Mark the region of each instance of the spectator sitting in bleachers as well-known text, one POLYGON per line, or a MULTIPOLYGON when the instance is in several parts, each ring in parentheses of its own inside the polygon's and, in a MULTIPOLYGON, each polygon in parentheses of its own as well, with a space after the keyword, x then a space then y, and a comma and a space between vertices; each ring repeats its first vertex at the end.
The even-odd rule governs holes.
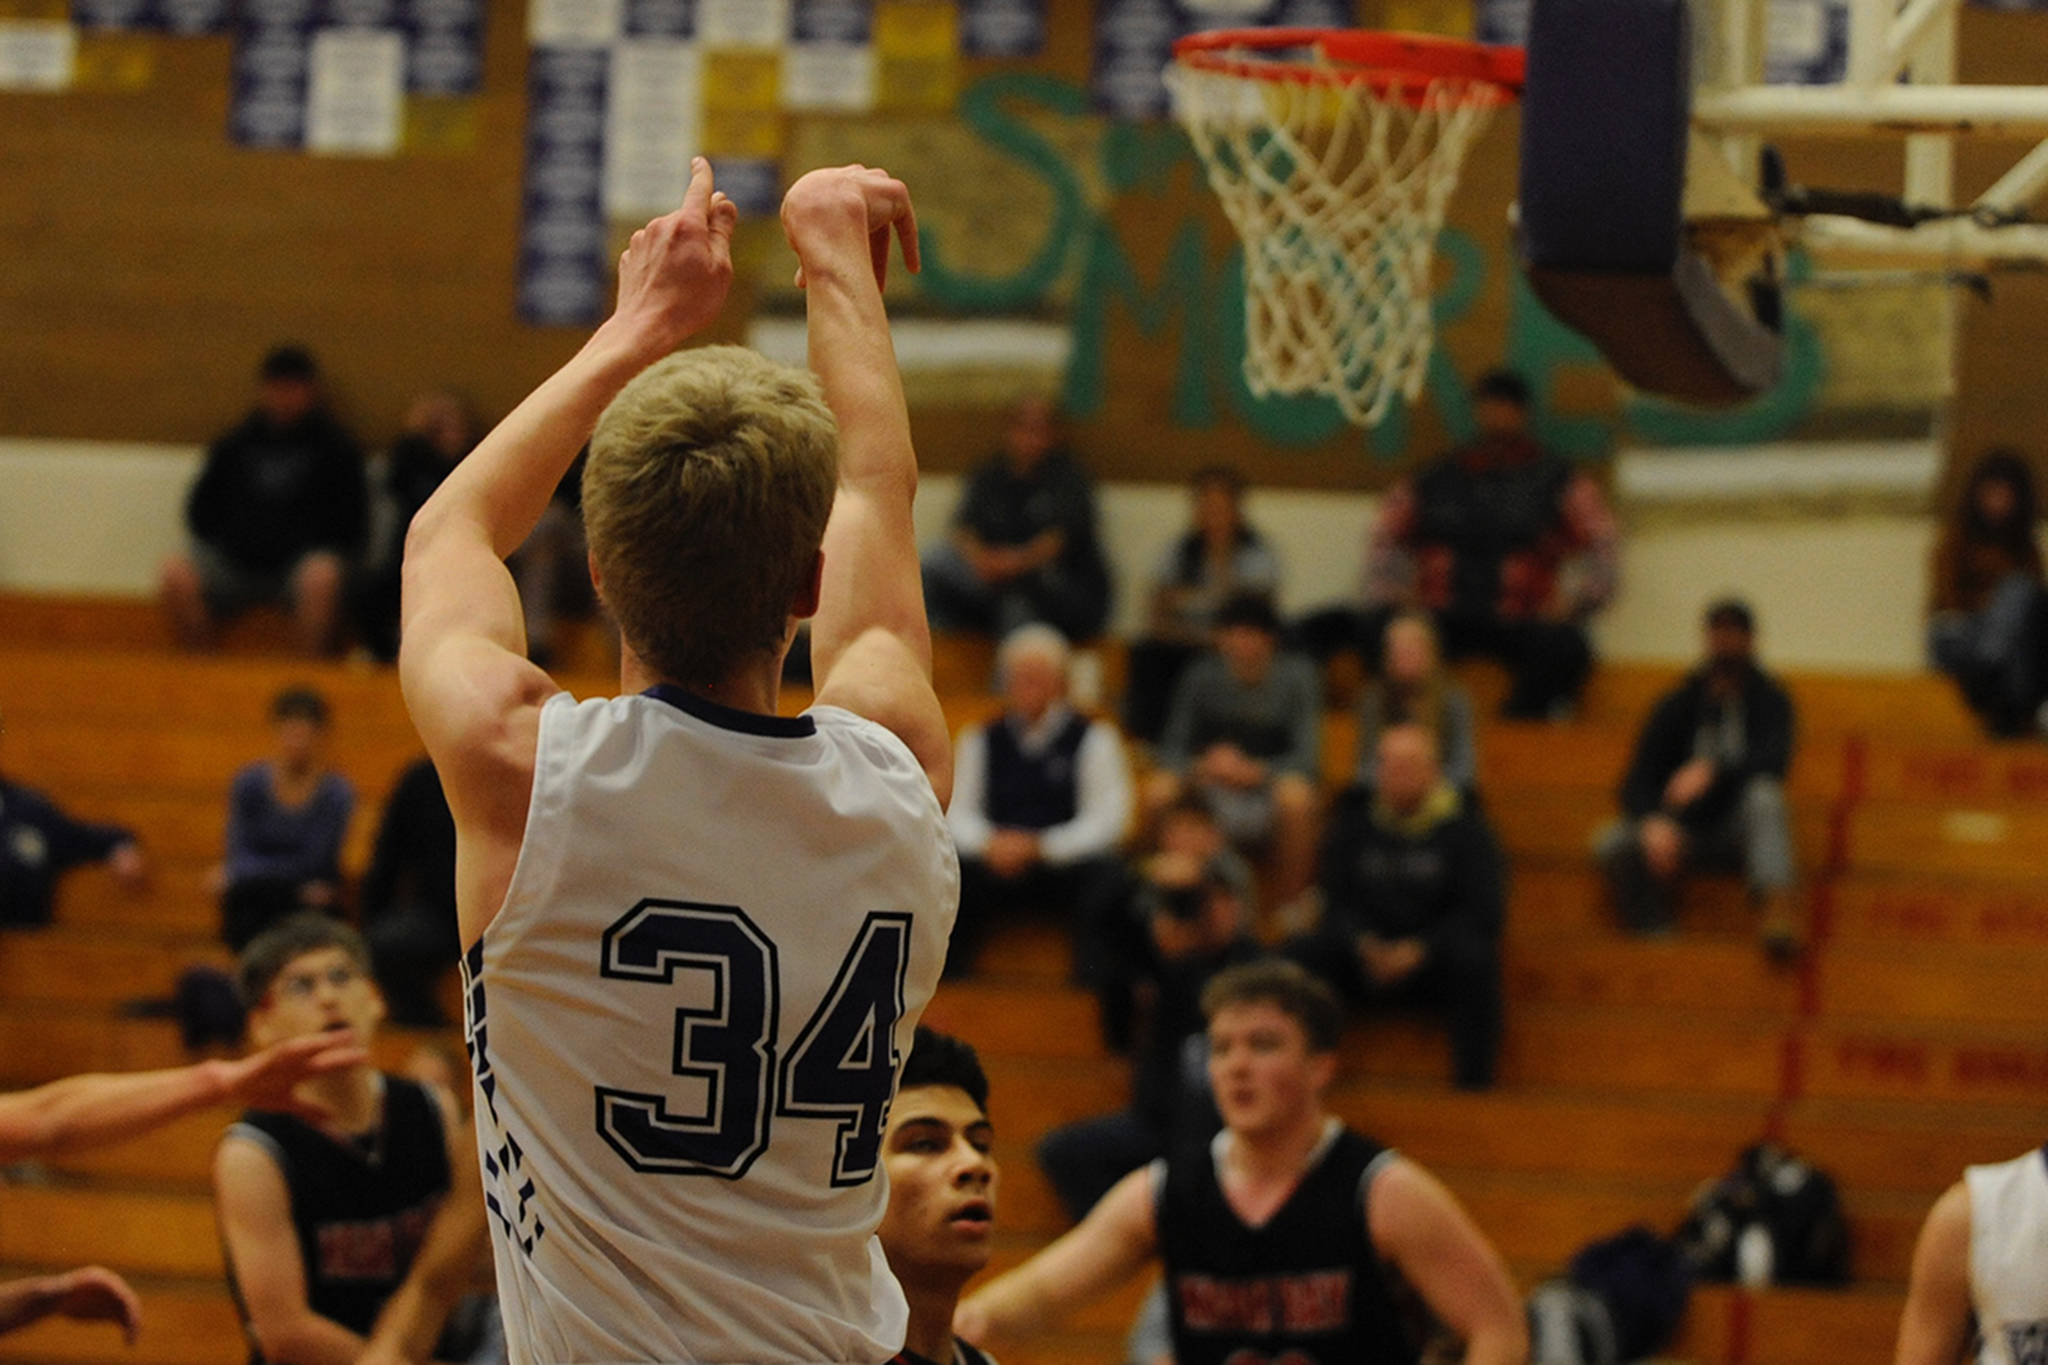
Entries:
POLYGON ((1114 726, 1077 713, 1066 703, 1068 645, 1055 629, 1041 624, 1023 626, 1004 639, 997 656, 1005 707, 1000 718, 962 730, 956 749, 953 791, 948 818, 961 860, 961 895, 945 971, 953 977, 970 972, 992 921, 1025 906, 1068 909, 1074 917, 1076 973, 1085 976, 1099 944, 1100 926, 1123 875, 1115 854, 1129 822, 1132 803, 1130 778, 1114 726))
POLYGON ((384 991, 395 1024, 435 1028, 448 1022, 435 994, 436 983, 452 968, 459 954, 455 888, 456 842, 454 823, 436 768, 423 756, 403 771, 385 805, 371 859, 360 889, 361 920, 379 987, 384 991))
POLYGON ((1420 609, 1431 612, 1450 658, 1483 655, 1500 661, 1511 674, 1511 689, 1501 713, 1512 719, 1545 719, 1574 708, 1593 661, 1585 622, 1612 597, 1617 573, 1619 536, 1599 484, 1538 444, 1528 429, 1530 391, 1519 375, 1495 370, 1474 386, 1479 430, 1476 440, 1433 461, 1384 497, 1368 548, 1360 645, 1369 660, 1377 657, 1385 622, 1398 612, 1420 609))
POLYGON ((236 952, 276 921, 300 909, 339 912, 340 856, 355 798, 347 779, 327 766, 324 753, 329 721, 328 703, 317 691, 294 687, 277 695, 270 708, 274 744, 272 757, 248 764, 235 774, 229 798, 225 861, 217 874, 222 895, 223 938, 236 952))
POLYGON ((1141 861, 1120 912, 1114 955, 1097 985, 1106 1042, 1133 1058, 1131 1102, 1124 1110, 1062 1126, 1043 1138, 1038 1158, 1071 1217, 1078 1220, 1122 1175, 1165 1153, 1175 1138, 1206 1135, 1217 1123, 1203 1067, 1201 991, 1216 971, 1259 954, 1247 927, 1255 893, 1250 869, 1226 842, 1201 797, 1188 794, 1162 814, 1156 851, 1141 861))
POLYGON ((0 928, 38 927, 51 921, 58 878, 67 870, 86 863, 104 863, 127 888, 138 889, 147 877, 147 864, 135 835, 121 825, 84 823, 68 815, 42 793, 0 777, 0 928))
POLYGON ((1762 911, 1761 936, 1767 951, 1782 958, 1798 952, 1799 933, 1792 893, 1796 872, 1785 783, 1794 748, 1795 718, 1791 696, 1755 662, 1755 619, 1745 602, 1726 598, 1710 605, 1705 614, 1706 660, 1652 707, 1619 790, 1623 818, 1601 833, 1597 845, 1623 925, 1638 932, 1666 932, 1674 922, 1673 893, 1686 868, 1719 866, 1742 871, 1762 911))
POLYGON ((1443 665, 1434 626, 1423 613, 1407 613, 1393 619, 1384 633, 1381 668, 1362 693, 1359 712, 1357 782, 1369 788, 1378 785, 1379 737, 1388 726, 1411 723, 1425 726, 1435 734, 1443 778, 1467 793, 1476 790, 1478 771, 1476 724, 1470 695, 1443 665))
POLYGON ((185 507, 192 549, 167 561, 162 572, 162 597, 179 642, 188 648, 211 648, 222 623, 251 606, 275 604, 292 612, 302 648, 310 655, 331 652, 339 642, 341 608, 350 562, 360 551, 367 528, 368 498, 363 459, 356 441, 326 409, 314 357, 298 346, 272 349, 259 368, 258 403, 245 419, 213 443, 185 507))
POLYGON ((1001 447, 968 475, 946 542, 924 553, 924 590, 933 627, 1002 637, 1027 622, 1048 623, 1072 641, 1086 642, 1099 634, 1109 614, 1110 578, 1098 539, 1094 489, 1085 469, 1061 441, 1055 410, 1047 399, 1032 396, 1017 404, 1005 429, 1001 447))
POLYGON ((1932 664, 1955 679, 1967 702, 1994 735, 2018 735, 2034 731, 2046 680, 2043 676, 2043 562, 2035 537, 2036 503, 2031 469, 2016 451, 2000 449, 1985 453, 1972 470, 1955 511, 1937 543, 1932 568, 1931 612, 1927 628, 1927 649, 1932 664))
POLYGON ((1192 478, 1192 526, 1170 544, 1153 574, 1147 634, 1130 644, 1124 715, 1131 737, 1150 745, 1158 743, 1177 681, 1184 669, 1208 647, 1218 608, 1238 593, 1255 593, 1277 601, 1281 566, 1271 545, 1243 519, 1243 478, 1233 467, 1217 465, 1200 468, 1192 478))
POLYGON ((464 398, 444 389, 415 398, 406 416, 404 430, 387 451, 384 469, 380 543, 367 561, 356 595, 357 623, 363 645, 380 661, 394 661, 398 650, 402 552, 405 535, 413 517, 450 471, 480 439, 479 422, 464 398))
POLYGON ((1270 903, 1283 906, 1307 888, 1313 875, 1320 755, 1321 691, 1315 668, 1304 658, 1280 652, 1280 624, 1272 603, 1262 595, 1240 594, 1217 611, 1213 650, 1188 668, 1177 687, 1157 756, 1159 767, 1147 780, 1145 809, 1149 820, 1187 789, 1199 791, 1208 800, 1228 838, 1241 849, 1271 852, 1270 903))
POLYGON ((1284 951, 1354 1003, 1421 1002, 1444 1006, 1449 1013, 1454 1082, 1462 1089, 1486 1089, 1493 1083, 1501 1030, 1501 943, 1506 871, 1497 838, 1474 801, 1441 773, 1433 733, 1417 722, 1386 726, 1377 739, 1379 786, 1349 789, 1334 807, 1321 855, 1322 920, 1314 930, 1291 941, 1284 951))

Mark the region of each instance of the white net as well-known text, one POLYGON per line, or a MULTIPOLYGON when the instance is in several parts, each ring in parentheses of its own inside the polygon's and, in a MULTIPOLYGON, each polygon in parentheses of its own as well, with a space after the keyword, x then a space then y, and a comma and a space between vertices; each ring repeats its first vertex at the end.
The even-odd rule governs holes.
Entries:
POLYGON ((1431 303, 1434 245, 1468 148, 1489 121, 1498 88, 1451 77, 1382 88, 1317 53, 1285 60, 1238 50, 1232 71, 1179 63, 1166 73, 1177 117, 1187 128, 1224 210, 1244 243, 1247 315, 1244 372, 1255 395, 1327 393, 1353 423, 1370 426, 1384 419, 1397 393, 1413 399, 1424 381, 1433 340, 1431 303))

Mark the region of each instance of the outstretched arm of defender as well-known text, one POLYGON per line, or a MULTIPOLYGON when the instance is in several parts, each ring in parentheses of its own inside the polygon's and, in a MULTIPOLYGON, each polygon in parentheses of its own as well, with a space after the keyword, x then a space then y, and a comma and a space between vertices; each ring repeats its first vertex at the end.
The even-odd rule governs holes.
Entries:
POLYGON ((720 311, 731 280, 730 239, 737 212, 713 187, 709 163, 698 158, 682 206, 636 232, 620 262, 618 307, 580 351, 507 416, 449 476, 412 522, 405 547, 400 675, 411 717, 438 767, 470 852, 479 833, 493 850, 466 859, 478 879, 459 888, 465 942, 474 940, 495 910, 512 858, 492 856, 499 843, 515 853, 526 815, 540 704, 556 689, 543 672, 527 662, 520 602, 503 559, 528 536, 606 405, 642 369, 673 350, 720 311))
POLYGON ((1144 1167, 1123 1177, 1076 1226, 1034 1257, 975 1291, 957 1308, 954 1323, 957 1335, 977 1344, 994 1337, 1027 1335, 1051 1327, 1088 1302, 1110 1292, 1136 1275, 1157 1254, 1153 1170, 1144 1167))
POLYGON ((812 172, 793 184, 782 206, 782 225, 797 255, 807 295, 809 359, 839 426, 840 486, 824 539, 824 582, 812 633, 812 653, 820 703, 839 705, 887 726, 904 740, 929 775, 942 804, 951 794, 951 757, 945 722, 931 685, 931 653, 912 518, 917 472, 906 405, 881 294, 891 235, 900 238, 908 267, 919 267, 914 214, 907 189, 882 171, 853 166, 812 172))

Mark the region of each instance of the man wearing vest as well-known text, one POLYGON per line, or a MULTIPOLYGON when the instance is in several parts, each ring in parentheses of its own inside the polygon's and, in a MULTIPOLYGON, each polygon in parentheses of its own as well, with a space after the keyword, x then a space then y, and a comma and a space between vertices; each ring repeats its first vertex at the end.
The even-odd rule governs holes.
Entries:
POLYGON ((1325 1094, 1335 1074, 1342 1013, 1330 990, 1293 963, 1268 960, 1223 971, 1205 989, 1211 1083, 1226 1128, 1211 1142, 1194 1144, 1124 1178, 1077 1227, 1027 1262, 972 1293, 955 1314, 955 1331, 978 1345, 1047 1328, 1163 1259, 1176 1365, 1285 1360, 1307 1365, 1417 1365, 1437 1329, 1463 1342, 1466 1365, 1521 1365, 1529 1358, 1525 1319, 1500 1257, 1452 1195, 1422 1167, 1348 1129, 1326 1109, 1325 1094))
POLYGON ((1115 855, 1131 813, 1131 783, 1118 737, 1111 725, 1082 716, 1065 703, 1068 644, 1052 627, 1034 624, 1020 628, 1004 639, 997 660, 1005 706, 999 719, 964 729, 957 742, 954 792, 948 818, 961 861, 960 907, 947 960, 947 976, 969 972, 993 919, 1028 906, 1071 906, 1075 915, 1077 968, 1096 958, 1099 927, 1120 893, 1122 872, 1115 855))

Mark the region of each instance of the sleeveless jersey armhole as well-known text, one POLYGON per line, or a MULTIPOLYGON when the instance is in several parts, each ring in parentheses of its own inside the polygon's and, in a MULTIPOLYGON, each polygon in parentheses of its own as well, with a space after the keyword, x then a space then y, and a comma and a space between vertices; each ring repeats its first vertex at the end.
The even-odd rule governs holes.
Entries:
POLYGON ((560 818, 569 791, 567 784, 552 780, 562 763, 560 735, 559 710, 565 707, 572 711, 579 704, 567 690, 553 693, 542 705, 537 728, 535 755, 527 814, 516 859, 503 896, 476 942, 479 947, 495 934, 499 941, 519 933, 518 911, 531 904, 546 904, 549 880, 561 866, 560 844, 567 836, 566 821, 560 818))

